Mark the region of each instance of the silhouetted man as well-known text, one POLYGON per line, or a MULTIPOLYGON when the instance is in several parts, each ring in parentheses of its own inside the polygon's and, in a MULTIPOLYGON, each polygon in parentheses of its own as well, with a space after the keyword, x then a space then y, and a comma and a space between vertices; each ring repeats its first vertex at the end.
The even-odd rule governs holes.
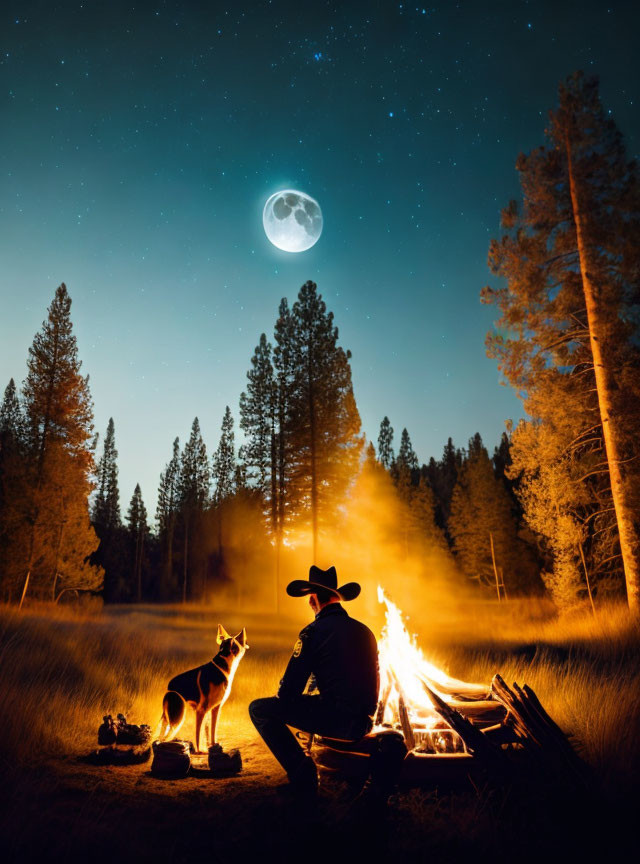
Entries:
MULTIPOLYGON (((350 617, 340 603, 358 597, 361 585, 350 583, 338 588, 336 571, 333 566, 326 571, 312 565, 308 580, 295 580, 287 586, 287 594, 296 597, 307 596, 316 619, 301 631, 279 687, 277 696, 255 700, 248 706, 251 719, 265 742, 287 773, 292 792, 305 799, 314 798, 317 791, 317 772, 313 760, 302 748, 288 726, 325 737, 356 741, 371 731, 378 698, 379 682, 377 645, 373 633, 362 623, 350 617), (304 691, 311 677, 318 694, 305 695, 304 691)), ((399 771, 389 768, 388 757, 380 777, 394 779, 399 771)), ((399 755, 396 747, 395 769, 399 766, 406 750, 399 755)), ((384 788, 385 800, 391 788, 384 788)))

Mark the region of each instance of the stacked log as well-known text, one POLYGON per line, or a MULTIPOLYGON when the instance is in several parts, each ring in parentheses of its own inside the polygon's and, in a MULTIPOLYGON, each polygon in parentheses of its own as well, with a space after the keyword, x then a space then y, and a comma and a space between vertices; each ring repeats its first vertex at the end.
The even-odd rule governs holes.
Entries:
POLYGON ((460 737, 464 742, 469 753, 478 758, 498 762, 502 760, 502 751, 457 709, 452 707, 425 683, 421 682, 434 708, 442 718, 460 737))
POLYGON ((492 680, 491 691, 495 698, 502 703, 508 712, 507 722, 513 729, 525 749, 536 758, 555 765, 559 768, 564 767, 566 771, 582 784, 586 783, 587 779, 586 767, 575 751, 566 735, 547 713, 533 690, 526 684, 521 688, 515 682, 511 689, 497 673, 492 680))

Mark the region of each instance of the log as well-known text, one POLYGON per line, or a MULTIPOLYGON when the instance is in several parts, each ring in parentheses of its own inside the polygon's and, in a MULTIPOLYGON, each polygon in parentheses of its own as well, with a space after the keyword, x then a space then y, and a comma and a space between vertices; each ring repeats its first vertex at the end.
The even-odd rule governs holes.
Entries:
POLYGON ((482 733, 495 744, 519 744, 521 740, 512 727, 503 723, 499 723, 492 726, 482 728, 482 733))
POLYGON ((392 687, 392 680, 390 675, 390 678, 379 701, 376 713, 374 725, 379 726, 383 721, 386 707, 392 687))
POLYGON ((453 708, 459 711, 466 717, 475 721, 483 721, 489 724, 493 724, 504 720, 506 716, 506 711, 502 703, 495 700, 485 700, 471 701, 467 702, 458 700, 449 700, 448 704, 453 708))
POLYGON ((492 744, 489 739, 456 709, 451 707, 436 693, 426 684, 422 682, 426 692, 430 699, 435 709, 440 715, 459 736, 463 741, 468 751, 477 757, 497 762, 503 759, 502 751, 492 744))
POLYGON ((422 683, 432 689, 436 687, 438 691, 463 701, 468 701, 485 700, 489 698, 490 691, 486 686, 482 685, 464 682, 452 679, 450 684, 443 682, 434 681, 423 675, 418 675, 422 683))
POLYGON ((415 748, 415 737, 406 706, 406 701, 403 689, 395 672, 391 668, 390 673, 398 693, 398 710, 399 718, 407 750, 410 751, 415 748))
POLYGON ((512 690, 497 673, 492 681, 491 688, 497 699, 503 703, 509 712, 508 721, 525 746, 536 758, 545 760, 556 765, 563 764, 580 783, 584 785, 588 779, 586 766, 574 750, 567 736, 545 711, 534 691, 527 684, 521 689, 515 682, 512 690))
POLYGON ((415 747, 415 738, 404 700, 403 696, 399 694, 398 701, 398 710, 400 722, 407 750, 412 751, 415 747))

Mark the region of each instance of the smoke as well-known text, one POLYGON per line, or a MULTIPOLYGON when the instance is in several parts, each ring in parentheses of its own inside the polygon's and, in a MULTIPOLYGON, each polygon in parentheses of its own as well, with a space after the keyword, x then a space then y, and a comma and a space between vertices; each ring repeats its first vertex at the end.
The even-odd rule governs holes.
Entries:
POLYGON ((331 522, 321 521, 316 561, 312 561, 312 536, 308 525, 289 525, 278 557, 275 544, 266 533, 254 498, 236 499, 224 517, 223 542, 227 582, 213 590, 208 598, 215 606, 281 616, 301 622, 308 621, 312 615, 305 599, 287 597, 285 588, 289 581, 307 577, 310 564, 314 563, 323 569, 333 565, 337 568, 339 585, 354 581, 362 586, 361 596, 346 605, 349 613, 362 620, 379 634, 383 621, 383 610, 377 599, 378 584, 408 614, 420 622, 420 629, 445 625, 446 619, 455 619, 457 606, 469 592, 443 539, 429 539, 414 527, 407 504, 401 500, 387 472, 368 460, 363 465, 342 506, 331 522))

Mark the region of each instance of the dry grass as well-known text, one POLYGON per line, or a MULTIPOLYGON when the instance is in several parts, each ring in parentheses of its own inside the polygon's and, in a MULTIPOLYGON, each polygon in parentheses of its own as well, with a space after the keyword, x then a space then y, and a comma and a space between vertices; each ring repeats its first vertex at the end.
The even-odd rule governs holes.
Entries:
MULTIPOLYGON (((154 856, 157 860, 192 860, 182 848, 213 850, 211 832, 223 843, 257 845, 283 857, 302 841, 298 828, 289 826, 270 789, 284 775, 256 736, 245 710, 251 699, 274 692, 300 622, 250 614, 217 613, 208 608, 122 607, 95 614, 35 606, 19 615, 11 608, 0 609, 0 767, 10 802, 4 806, 6 840, 15 857, 44 853, 71 861, 83 848, 96 860, 117 854, 123 861, 154 856), (156 723, 166 682, 176 673, 214 655, 217 618, 231 631, 247 626, 250 648, 236 676, 233 693, 222 714, 218 736, 226 747, 240 746, 246 770, 238 779, 214 783, 208 778, 162 784, 149 776, 148 766, 101 770, 79 760, 95 746, 97 728, 104 713, 124 712, 130 721, 156 723)), ((471 605, 429 616, 429 632, 418 633, 425 652, 459 678, 488 682, 497 670, 508 680, 530 683, 556 721, 573 734, 606 793, 596 806, 620 809, 621 796, 635 793, 640 760, 640 634, 622 608, 557 620, 545 603, 471 605)), ((395 800, 393 822, 385 841, 412 860, 421 860, 419 849, 491 850, 495 831, 508 823, 512 843, 522 816, 522 800, 488 785, 452 794, 430 790, 403 792, 395 800)), ((339 802, 325 812, 325 826, 340 816, 339 802)), ((547 825, 549 813, 536 811, 540 825, 547 825)))

